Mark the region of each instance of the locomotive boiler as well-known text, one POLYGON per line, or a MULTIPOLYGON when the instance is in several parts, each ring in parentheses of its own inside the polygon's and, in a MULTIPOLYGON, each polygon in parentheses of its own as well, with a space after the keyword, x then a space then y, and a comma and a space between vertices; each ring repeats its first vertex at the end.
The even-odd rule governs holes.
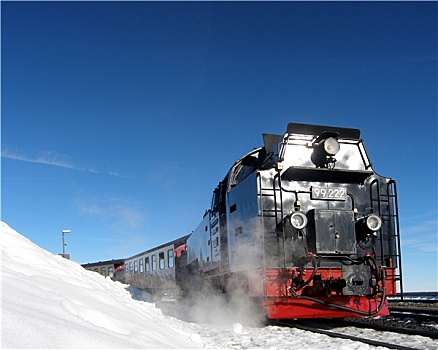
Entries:
POLYGON ((237 160, 213 192, 211 207, 206 212, 202 221, 187 239, 187 260, 181 287, 186 290, 196 283, 209 284, 225 294, 239 291, 241 295, 250 298, 264 308, 270 319, 291 318, 351 317, 389 314, 386 297, 396 294, 396 284, 401 282, 401 265, 396 185, 394 180, 379 175, 374 171, 358 129, 289 123, 284 135, 263 134, 264 146, 253 150, 237 160))

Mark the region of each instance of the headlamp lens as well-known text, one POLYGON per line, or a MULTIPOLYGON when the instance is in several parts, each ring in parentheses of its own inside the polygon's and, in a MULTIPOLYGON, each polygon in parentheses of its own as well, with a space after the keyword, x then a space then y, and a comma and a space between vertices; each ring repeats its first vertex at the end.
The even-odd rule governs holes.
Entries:
POLYGON ((381 228, 382 222, 381 218, 378 216, 374 214, 370 214, 367 218, 366 220, 366 224, 369 229, 373 231, 377 231, 381 228))
POLYGON ((330 137, 324 140, 324 149, 327 154, 328 155, 332 155, 330 156, 336 155, 340 148, 339 142, 334 138, 332 137, 330 137))
POLYGON ((303 229, 307 224, 307 216, 300 212, 294 212, 290 217, 290 221, 292 225, 295 229, 303 229))

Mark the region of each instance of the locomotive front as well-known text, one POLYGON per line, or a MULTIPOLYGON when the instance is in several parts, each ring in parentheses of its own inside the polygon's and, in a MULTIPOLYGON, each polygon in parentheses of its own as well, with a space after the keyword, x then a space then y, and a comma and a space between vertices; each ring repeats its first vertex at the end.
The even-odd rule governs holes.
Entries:
POLYGON ((358 130, 342 128, 290 123, 284 136, 264 135, 266 156, 272 166, 259 168, 256 173, 259 224, 262 228, 259 239, 262 252, 260 259, 263 279, 263 303, 269 318, 351 317, 361 315, 388 315, 386 296, 396 294, 396 282, 402 278, 397 273, 397 266, 400 262, 396 188, 394 180, 376 174, 373 170, 358 130))

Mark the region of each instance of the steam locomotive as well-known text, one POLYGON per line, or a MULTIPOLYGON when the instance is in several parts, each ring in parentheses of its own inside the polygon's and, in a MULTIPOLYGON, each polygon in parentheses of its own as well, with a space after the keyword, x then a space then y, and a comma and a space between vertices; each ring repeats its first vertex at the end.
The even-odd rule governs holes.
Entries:
POLYGON ((396 294, 396 284, 401 282, 401 260, 396 185, 394 180, 375 174, 358 129, 290 123, 284 135, 263 134, 264 146, 253 150, 237 160, 213 192, 211 207, 206 211, 200 224, 191 234, 125 260, 124 281, 145 290, 158 290, 172 293, 178 290, 185 295, 208 284, 220 293, 236 293, 262 306, 269 319, 379 316, 388 315, 387 296, 396 294), (155 258, 155 266, 150 265, 155 258))

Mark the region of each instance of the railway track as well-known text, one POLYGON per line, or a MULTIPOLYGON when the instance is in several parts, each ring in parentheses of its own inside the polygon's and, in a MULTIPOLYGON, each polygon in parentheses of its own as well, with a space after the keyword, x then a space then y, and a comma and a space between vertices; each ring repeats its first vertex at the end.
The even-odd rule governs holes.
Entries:
POLYGON ((401 305, 389 305, 390 316, 382 318, 354 318, 339 320, 337 322, 346 326, 351 326, 361 328, 370 328, 379 331, 384 331, 410 335, 414 335, 426 337, 433 339, 438 339, 438 308, 417 306, 419 304, 401 305))
POLYGON ((438 328, 429 328, 429 330, 417 325, 408 327, 404 322, 394 322, 381 318, 355 318, 353 319, 305 320, 290 320, 276 321, 271 324, 275 325, 291 327, 327 335, 331 337, 353 340, 374 346, 380 346, 392 349, 434 349, 438 348, 438 328), (388 336, 388 332, 399 334, 398 335, 388 336), (390 343, 387 339, 392 339, 390 343))
POLYGON ((331 337, 350 340, 359 342, 378 347, 383 347, 391 349, 406 350, 419 350, 422 348, 415 347, 411 347, 398 344, 390 343, 386 341, 381 341, 364 337, 360 337, 342 332, 327 330, 323 326, 316 324, 298 321, 274 321, 272 325, 292 327, 295 328, 320 334, 323 334, 331 337))
POLYGON ((421 336, 433 339, 438 339, 438 330, 430 330, 420 329, 416 327, 415 328, 411 328, 404 325, 397 325, 392 322, 381 322, 375 323, 370 320, 357 320, 349 319, 347 320, 338 320, 339 324, 346 326, 351 326, 361 328, 370 328, 375 330, 384 332, 384 331, 416 336, 421 336))
POLYGON ((415 298, 407 296, 407 297, 399 297, 390 296, 392 297, 388 297, 388 300, 389 304, 399 303, 418 304, 431 304, 438 303, 438 296, 434 296, 436 297, 431 299, 425 298, 415 298))
POLYGON ((394 305, 390 305, 389 309, 390 311, 390 316, 394 318, 410 318, 420 323, 428 322, 432 323, 433 322, 438 324, 438 307, 437 309, 421 307, 404 306, 394 305))

